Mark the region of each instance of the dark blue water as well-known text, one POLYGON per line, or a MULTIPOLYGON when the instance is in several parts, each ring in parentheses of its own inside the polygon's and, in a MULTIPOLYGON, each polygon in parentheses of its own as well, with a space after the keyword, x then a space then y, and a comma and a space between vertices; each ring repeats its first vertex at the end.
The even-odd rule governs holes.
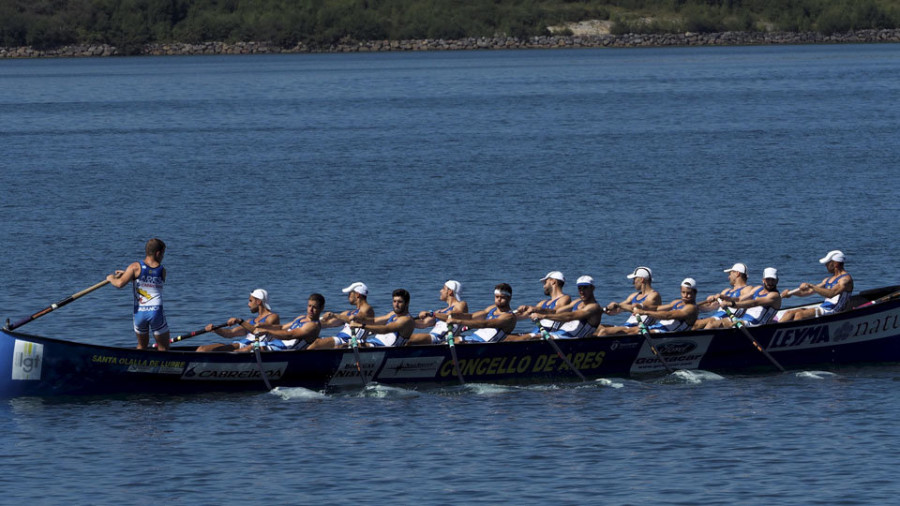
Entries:
MULTIPOLYGON (((410 289, 413 310, 439 308, 438 289, 448 277, 461 280, 471 308, 487 306, 496 282, 512 283, 515 305, 542 299, 540 279, 549 270, 595 277, 601 302, 624 299, 631 287, 625 276, 638 264, 650 265, 665 300, 674 299, 682 277, 696 277, 702 296, 726 287, 725 267, 745 261, 755 282, 767 266, 779 267, 782 289, 826 277, 817 259, 830 249, 843 249, 858 289, 900 283, 893 248, 898 208, 897 162, 900 158, 900 45, 728 48, 0 61, 0 237, 0 317, 17 320, 90 285, 141 256, 145 239, 156 235, 168 242, 166 309, 175 334, 246 313, 246 295, 257 286, 269 289, 274 309, 285 318, 303 312, 309 292, 323 292, 330 310, 347 307, 339 289, 358 279, 368 283, 377 313, 387 312, 393 288, 410 289)), ((587 386, 557 385, 517 388, 486 385, 419 392, 378 387, 356 394, 328 395, 296 389, 256 395, 61 400, 18 399, 0 404, 0 484, 5 502, 86 503, 457 503, 882 504, 897 495, 892 463, 900 442, 895 434, 897 367, 745 378, 686 373, 646 382, 610 378, 587 386)), ((132 347, 130 293, 106 287, 26 326, 29 333, 132 347)))

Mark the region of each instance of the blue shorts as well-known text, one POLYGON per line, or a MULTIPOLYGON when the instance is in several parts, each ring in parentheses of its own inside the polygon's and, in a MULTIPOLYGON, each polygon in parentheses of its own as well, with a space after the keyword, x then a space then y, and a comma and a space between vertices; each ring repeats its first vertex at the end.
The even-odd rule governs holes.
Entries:
POLYGON ((152 330, 153 335, 156 336, 169 332, 167 322, 162 307, 155 311, 141 311, 134 314, 134 330, 137 334, 146 335, 152 330))

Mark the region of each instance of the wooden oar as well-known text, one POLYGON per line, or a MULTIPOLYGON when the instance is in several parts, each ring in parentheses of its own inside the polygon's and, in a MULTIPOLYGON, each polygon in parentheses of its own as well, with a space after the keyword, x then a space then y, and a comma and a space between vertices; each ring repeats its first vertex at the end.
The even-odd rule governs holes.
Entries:
POLYGON ((673 373, 674 371, 669 365, 656 347, 650 335, 651 334, 644 321, 639 314, 633 313, 638 322, 640 332, 645 338, 653 354, 658 358, 669 373, 673 373))
POLYGON ((770 355, 755 339, 750 332, 745 326, 744 322, 738 319, 730 309, 728 306, 723 308, 735 327, 741 330, 742 333, 749 339, 756 349, 760 352, 774 365, 782 372, 786 372, 785 368, 770 355))
POLYGON ((358 344, 357 335, 358 331, 354 331, 350 330, 354 333, 352 333, 350 341, 351 347, 353 351, 355 358, 356 362, 356 366, 363 384, 364 388, 368 386, 368 381, 363 372, 361 366, 361 361, 360 354, 358 348, 358 344))
POLYGON ((8 319, 7 321, 6 330, 12 330, 22 326, 48 313, 73 301, 108 284, 109 280, 105 280, 74 294, 54 304, 52 304, 46 308, 20 321, 10 325, 8 319))
POLYGON ((255 340, 252 347, 254 352, 259 371, 263 380, 267 390, 273 390, 270 382, 268 379, 262 364, 260 347, 259 336, 258 334, 254 334, 255 340))
POLYGON ((541 337, 550 344, 558 355, 571 370, 583 381, 587 381, 585 377, 562 352, 548 331, 543 325, 539 325, 541 337))
POLYGON ((446 335, 446 338, 451 354, 453 365, 461 385, 465 385, 464 379, 462 375, 457 356, 454 340, 455 340, 452 329, 448 325, 448 331, 446 335))
POLYGON ((900 297, 900 291, 897 291, 872 301, 867 302, 855 307, 854 309, 860 308, 868 306, 885 302, 900 297))
POLYGON ((222 328, 229 326, 226 322, 221 324, 215 325, 208 331, 205 327, 201 329, 190 332, 186 334, 179 335, 171 339, 169 343, 175 343, 181 341, 216 330, 222 328))

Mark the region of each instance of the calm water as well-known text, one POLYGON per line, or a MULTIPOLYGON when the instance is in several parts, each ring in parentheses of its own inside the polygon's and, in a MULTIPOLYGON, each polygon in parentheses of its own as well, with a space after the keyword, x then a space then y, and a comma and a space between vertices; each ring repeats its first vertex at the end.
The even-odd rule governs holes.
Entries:
MULTIPOLYGON (((90 285, 141 256, 144 240, 156 235, 168 242, 166 308, 173 333, 246 314, 247 293, 264 286, 283 319, 302 312, 309 292, 324 292, 330 310, 347 307, 339 288, 363 279, 377 312, 388 312, 391 289, 408 288, 414 310, 438 308, 438 289, 447 278, 460 279, 473 309, 491 304, 491 287, 502 280, 513 284, 515 305, 541 299, 539 278, 550 270, 595 276, 600 301, 620 300, 630 292, 626 276, 637 264, 651 265, 664 300, 672 300, 682 277, 696 277, 704 295, 725 288, 725 268, 738 261, 748 263, 754 283, 766 266, 778 267, 784 288, 826 277, 817 260, 829 249, 843 249, 859 289, 899 283, 893 246, 900 201, 895 179, 900 152, 900 45, 729 48, 0 61, 0 233, 7 244, 0 258, 0 317, 17 320, 90 285)), ((678 374, 647 383, 613 378, 591 384, 513 388, 485 385, 422 392, 378 387, 356 394, 328 396, 298 388, 256 395, 4 401, 0 406, 2 503, 180 503, 569 503, 648 504, 884 503, 900 492, 895 480, 898 367, 748 377, 678 374)), ((28 325, 26 332, 132 347, 129 293, 106 287, 28 325)))

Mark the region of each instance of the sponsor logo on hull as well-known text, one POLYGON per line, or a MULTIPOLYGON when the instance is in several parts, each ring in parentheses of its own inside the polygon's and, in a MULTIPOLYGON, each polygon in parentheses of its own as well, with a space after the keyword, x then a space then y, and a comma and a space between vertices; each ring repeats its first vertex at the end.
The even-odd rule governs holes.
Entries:
POLYGON ((43 356, 43 345, 41 344, 16 339, 13 354, 13 358, 11 376, 11 380, 41 380, 43 356))
MULTIPOLYGON (((710 344, 712 335, 704 335, 693 337, 665 338, 663 334, 658 334, 652 337, 657 349, 670 367, 674 369, 697 369, 710 344)), ((659 358, 654 354, 650 348, 649 342, 645 339, 639 352, 631 367, 631 373, 636 374, 661 371, 666 371, 665 367, 659 358)))
POLYGON ((379 375, 379 379, 406 378, 434 378, 444 360, 444 356, 436 356, 434 357, 396 358, 387 360, 379 375))
POLYGON ((797 350, 832 346, 836 344, 848 344, 897 336, 900 331, 900 311, 893 311, 888 313, 840 321, 828 324, 810 325, 787 329, 780 329, 775 332, 767 347, 768 350, 797 350))
MULTIPOLYGON (((262 381, 258 363, 215 363, 193 362, 189 363, 181 377, 184 380, 225 381, 262 381)), ((283 377, 288 364, 287 362, 270 362, 262 364, 262 368, 269 380, 277 380, 283 377)))
MULTIPOLYGON (((330 386, 360 385, 361 381, 354 354, 349 352, 344 354, 337 370, 327 384, 330 386)), ((367 380, 370 382, 384 361, 385 352, 360 353, 360 367, 367 380)))

